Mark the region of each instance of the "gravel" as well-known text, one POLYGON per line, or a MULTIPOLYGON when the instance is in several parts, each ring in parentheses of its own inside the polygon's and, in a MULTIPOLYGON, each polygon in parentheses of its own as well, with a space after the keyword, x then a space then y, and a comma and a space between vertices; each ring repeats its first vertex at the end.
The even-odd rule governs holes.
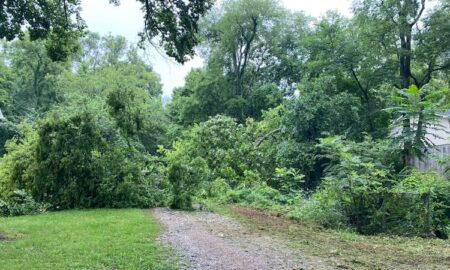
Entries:
POLYGON ((308 257, 288 249, 284 244, 269 236, 263 231, 252 231, 228 217, 209 212, 187 212, 177 211, 161 208, 152 210, 153 216, 162 224, 165 230, 159 241, 174 249, 180 254, 181 268, 187 270, 251 270, 316 269, 333 269, 320 259, 308 257))

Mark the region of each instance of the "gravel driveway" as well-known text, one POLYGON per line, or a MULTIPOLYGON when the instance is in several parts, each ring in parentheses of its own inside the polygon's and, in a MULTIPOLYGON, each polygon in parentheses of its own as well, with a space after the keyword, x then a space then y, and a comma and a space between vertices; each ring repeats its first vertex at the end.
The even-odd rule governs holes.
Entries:
POLYGON ((209 212, 183 212, 160 208, 152 210, 153 216, 161 223, 165 230, 159 240, 179 252, 184 269, 195 270, 244 270, 311 269, 333 269, 320 259, 308 257, 290 250, 282 243, 270 237, 262 231, 258 232, 251 231, 230 218, 209 212))

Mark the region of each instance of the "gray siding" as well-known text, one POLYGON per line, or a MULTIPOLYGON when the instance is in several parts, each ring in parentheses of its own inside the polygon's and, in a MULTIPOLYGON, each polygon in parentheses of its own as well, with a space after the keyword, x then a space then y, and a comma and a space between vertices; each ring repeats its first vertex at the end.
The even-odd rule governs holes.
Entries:
POLYGON ((446 156, 449 157, 450 155, 450 144, 446 144, 444 145, 439 145, 428 149, 427 155, 420 160, 419 158, 413 158, 411 161, 411 165, 413 165, 417 168, 422 171, 434 171, 442 175, 445 175, 445 170, 450 168, 450 164, 443 164, 438 161, 441 160, 446 156))

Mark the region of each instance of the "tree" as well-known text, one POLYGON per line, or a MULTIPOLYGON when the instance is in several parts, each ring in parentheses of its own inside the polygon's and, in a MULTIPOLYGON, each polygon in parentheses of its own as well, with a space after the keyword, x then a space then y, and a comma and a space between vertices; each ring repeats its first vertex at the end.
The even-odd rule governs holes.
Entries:
POLYGON ((167 120, 164 114, 161 102, 162 87, 159 77, 153 72, 151 67, 147 64, 137 55, 135 47, 129 45, 125 38, 111 36, 101 37, 95 34, 89 34, 82 42, 84 46, 75 62, 76 72, 69 71, 64 73, 57 82, 57 88, 61 91, 62 97, 60 103, 69 106, 81 106, 85 103, 97 102, 102 107, 106 109, 129 146, 133 146, 144 152, 156 153, 158 145, 166 145, 165 133, 167 120))
POLYGON ((11 113, 12 107, 12 94, 15 77, 13 70, 8 66, 5 63, 7 59, 7 54, 5 50, 1 50, 0 53, 0 109, 6 118, 11 113))
POLYGON ((55 103, 58 98, 59 93, 54 87, 58 77, 68 66, 64 63, 54 62, 47 54, 44 41, 32 41, 26 37, 22 40, 17 40, 7 45, 7 52, 5 61, 8 62, 11 70, 16 75, 13 80, 9 81, 11 92, 13 115, 21 117, 34 115, 45 112, 55 103))
MULTIPOLYGON (((368 48, 374 44, 378 44, 382 57, 377 58, 381 65, 395 58, 396 62, 391 73, 398 72, 397 78, 389 83, 399 89, 408 89, 414 84, 420 91, 419 98, 424 101, 426 93, 420 90, 442 71, 450 69, 449 47, 450 36, 446 30, 448 20, 450 19, 450 6, 447 1, 441 1, 440 5, 429 13, 425 12, 428 1, 424 0, 402 0, 374 1, 362 0, 355 3, 354 10, 356 14, 356 22, 360 27, 362 37, 368 48)), ((424 131, 423 127, 424 113, 418 113, 418 128, 414 137, 404 142, 404 159, 406 164, 412 154, 413 142, 419 140, 424 131)), ((405 118, 402 129, 405 134, 411 134, 411 119, 405 118)), ((424 111, 423 107, 418 111, 424 111)))
POLYGON ((77 39, 81 36, 84 24, 80 16, 80 0, 57 0, 59 1, 45 0, 40 1, 36 0, 29 1, 27 0, 18 0, 16 1, 0 1, 0 38, 5 38, 10 41, 18 37, 23 38, 27 32, 32 40, 47 38, 46 46, 50 57, 54 60, 64 60, 71 54, 78 49, 77 39))
POLYGON ((440 114, 450 108, 450 91, 448 86, 437 80, 425 85, 420 91, 416 85, 412 85, 406 90, 401 90, 395 91, 391 99, 392 107, 385 109, 391 112, 395 119, 393 122, 394 131, 392 135, 395 141, 401 145, 411 143, 411 150, 413 155, 421 158, 425 155, 427 147, 434 147, 433 143, 427 135, 427 132, 434 130, 435 133, 440 130, 445 130, 446 127, 440 126, 439 121, 442 116, 440 114), (407 120, 410 125, 409 133, 403 132, 403 126, 407 120))
POLYGON ((208 65, 202 70, 192 72, 187 79, 186 86, 175 92, 173 102, 170 106, 172 115, 181 124, 189 124, 207 120, 210 115, 225 114, 235 118, 242 122, 249 117, 260 119, 262 111, 276 106, 280 104, 285 93, 283 91, 288 83, 292 85, 292 80, 295 76, 292 71, 284 69, 281 65, 285 52, 289 50, 288 41, 292 32, 290 28, 299 17, 293 15, 290 21, 289 13, 273 0, 231 0, 224 3, 205 18, 201 32, 204 41, 202 49, 208 65))
MULTIPOLYGON (((383 56, 364 43, 359 32, 359 27, 353 20, 346 18, 335 12, 329 12, 319 20, 313 20, 313 27, 301 38, 296 43, 297 50, 305 59, 302 65, 301 79, 299 85, 304 84, 301 80, 310 81, 322 77, 327 77, 333 80, 338 92, 347 93, 359 97, 359 116, 361 120, 358 125, 353 125, 353 128, 358 128, 359 138, 363 137, 362 133, 366 132, 377 138, 385 137, 388 133, 389 117, 382 109, 386 107, 384 93, 378 92, 374 90, 385 82, 391 82, 395 76, 392 72, 392 62, 388 59, 380 61, 383 56)), ((354 129, 353 134, 358 133, 354 129)))
POLYGON ((175 123, 186 126, 205 121, 210 117, 222 113, 226 111, 226 102, 231 98, 228 89, 231 85, 226 77, 216 71, 211 69, 205 70, 195 70, 189 73, 186 79, 185 86, 175 90, 173 94, 173 100, 168 106, 170 115, 175 123))
MULTIPOLYGON (((280 6, 271 0, 258 0, 244 1, 228 1, 224 3, 223 10, 223 15, 211 22, 205 32, 210 48, 210 54, 208 58, 210 65, 218 65, 228 74, 234 85, 233 93, 236 97, 240 97, 246 99, 251 95, 252 87, 255 83, 255 77, 258 76, 259 69, 264 66, 266 57, 268 58, 269 49, 263 44, 270 40, 270 36, 281 30, 277 27, 282 14, 280 6)), ((245 113, 241 111, 241 115, 236 115, 241 121, 244 117, 245 113)))
MULTIPOLYGON (((64 60, 72 53, 79 48, 75 42, 83 33, 85 26, 80 14, 81 0, 60 0, 56 1, 48 0, 20 0, 16 1, 0 1, 0 38, 11 40, 23 36, 25 32, 29 33, 32 40, 48 38, 47 47, 50 57, 54 60, 64 60)), ((188 56, 193 55, 193 48, 199 42, 196 35, 198 28, 198 20, 212 5, 213 0, 191 0, 187 1, 177 0, 162 1, 158 0, 138 0, 142 5, 144 13, 144 31, 140 34, 142 41, 151 40, 155 37, 159 37, 161 45, 165 48, 167 54, 182 63, 186 61, 188 56)), ((121 0, 110 0, 111 3, 118 5, 121 0)))
POLYGON ((157 185, 165 181, 160 173, 155 172, 155 155, 159 145, 167 145, 165 134, 167 123, 161 102, 162 87, 158 78, 149 66, 135 54, 136 49, 128 44, 122 37, 87 38, 97 44, 81 51, 82 56, 72 63, 74 68, 62 70, 54 74, 51 67, 61 65, 50 60, 41 41, 16 40, 11 46, 7 68, 11 69, 17 73, 19 82, 13 81, 13 89, 22 91, 22 95, 14 95, 15 101, 34 106, 35 97, 33 87, 34 77, 38 78, 36 85, 42 90, 41 101, 44 105, 46 93, 57 92, 57 97, 43 113, 38 113, 36 118, 28 118, 32 125, 22 125, 18 130, 12 123, 0 124, 1 134, 0 143, 10 138, 12 132, 15 138, 7 143, 6 152, 0 165, 0 172, 2 195, 13 194, 16 189, 24 190, 39 202, 51 203, 53 207, 67 208, 92 207, 142 207, 159 204, 163 197, 157 185), (30 96, 30 101, 22 96, 30 96))

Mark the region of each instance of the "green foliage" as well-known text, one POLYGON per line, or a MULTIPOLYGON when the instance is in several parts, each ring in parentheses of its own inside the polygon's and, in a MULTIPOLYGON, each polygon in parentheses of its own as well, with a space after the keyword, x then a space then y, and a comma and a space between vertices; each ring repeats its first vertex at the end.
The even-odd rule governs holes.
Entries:
MULTIPOLYGON (((406 222, 409 226, 406 233, 416 232, 418 234, 429 234, 433 233, 442 238, 448 238, 450 234, 450 182, 432 173, 426 173, 414 171, 406 177, 394 187, 395 192, 410 194, 416 194, 416 201, 410 201, 409 209, 406 209, 406 222)), ((404 230, 404 228, 398 228, 404 230)), ((401 233, 405 233, 403 230, 401 233)))
POLYGON ((5 144, 7 141, 11 139, 18 134, 18 131, 17 126, 10 122, 0 122, 0 156, 3 156, 5 153, 5 144))
POLYGON ((175 209, 183 209, 188 210, 192 209, 192 198, 199 183, 203 179, 209 175, 208 168, 204 159, 197 157, 188 164, 182 164, 175 161, 169 165, 168 170, 168 179, 172 186, 173 199, 170 206, 175 209))
POLYGON ((27 190, 27 188, 24 188, 27 184, 32 182, 33 171, 34 167, 33 167, 36 162, 36 146, 38 138, 38 134, 37 133, 30 124, 24 123, 19 126, 19 136, 7 142, 5 147, 7 154, 1 159, 0 168, 0 195, 4 198, 11 196, 14 190, 24 189, 27 190))
POLYGON ((280 64, 281 58, 285 58, 289 50, 287 43, 292 42, 283 34, 292 32, 289 27, 295 24, 291 18, 297 17, 282 8, 276 1, 268 0, 234 1, 224 1, 220 10, 214 10, 205 18, 201 32, 206 50, 205 56, 207 64, 204 69, 194 71, 189 75, 185 86, 175 91, 173 102, 170 107, 174 120, 185 126, 205 121, 210 117, 220 114, 226 115, 236 119, 242 124, 249 117, 257 119, 261 117, 262 111, 278 106, 282 101, 286 88, 290 88, 291 81, 286 86, 287 76, 295 77, 290 70, 286 70, 280 64))
POLYGON ((327 227, 340 228, 347 226, 355 228, 358 232, 366 234, 383 233, 389 233, 401 235, 419 235, 426 236, 435 234, 439 237, 445 237, 448 233, 449 212, 448 201, 449 182, 442 179, 432 174, 413 172, 404 176, 396 174, 389 158, 400 152, 384 141, 376 142, 367 139, 362 143, 356 143, 344 141, 340 138, 323 139, 320 147, 324 148, 331 162, 327 169, 324 181, 319 190, 308 200, 303 204, 296 207, 288 214, 293 218, 315 222, 327 227))
POLYGON ((297 220, 314 225, 319 225, 328 228, 341 229, 347 227, 346 218, 342 212, 338 203, 328 192, 323 192, 319 191, 314 194, 311 198, 301 201, 290 210, 287 214, 287 216, 295 220, 297 220))
POLYGON ((218 116, 208 121, 196 126, 190 130, 185 139, 174 143, 174 149, 170 151, 165 151, 166 158, 168 163, 168 178, 172 185, 174 196, 172 207, 177 208, 191 208, 191 196, 194 195, 195 188, 202 182, 207 182, 219 178, 224 179, 229 186, 231 184, 236 185, 235 181, 236 171, 239 162, 234 154, 238 154, 239 149, 233 148, 236 144, 239 135, 238 130, 240 129, 233 119, 221 116, 218 116))
POLYGON ((101 108, 106 110, 113 119, 116 126, 129 144, 133 143, 139 149, 155 154, 158 146, 167 144, 165 135, 167 128, 167 120, 160 100, 162 89, 158 76, 152 71, 151 67, 144 63, 136 54, 136 48, 130 46, 123 37, 117 37, 107 36, 102 38, 94 34, 90 34, 84 41, 85 46, 77 61, 78 73, 64 73, 58 82, 58 87, 63 93, 64 103, 70 106, 82 106, 86 103, 94 103, 101 108))
POLYGON ((186 126, 208 120, 208 117, 222 113, 226 110, 226 106, 225 102, 230 98, 229 94, 223 90, 228 88, 230 86, 226 77, 213 70, 195 70, 187 75, 185 86, 174 91, 172 101, 169 105, 169 112, 174 122, 186 126))
MULTIPOLYGON (((286 10, 275 0, 232 0, 223 2, 199 23, 200 16, 211 8, 212 0, 140 1, 146 19, 141 41, 157 36, 168 54, 180 62, 186 61, 199 41, 206 67, 189 72, 185 85, 174 91, 172 101, 166 107, 161 103, 162 87, 159 77, 141 57, 138 49, 124 38, 90 33, 80 39, 81 22, 78 17, 63 17, 53 12, 61 9, 60 4, 42 1, 29 9, 33 14, 13 9, 13 3, 0 4, 0 19, 19 17, 2 25, 9 40, 28 30, 21 39, 6 43, 0 53, 0 109, 9 121, 0 123, 0 143, 6 142, 6 153, 0 163, 0 195, 8 209, 33 209, 34 203, 27 195, 17 202, 16 190, 22 190, 38 203, 50 203, 53 208, 113 207, 145 207, 168 204, 177 209, 191 209, 195 200, 246 204, 257 208, 287 214, 294 219, 317 223, 328 228, 350 228, 365 234, 385 233, 445 237, 448 233, 448 183, 433 174, 411 171, 407 166, 412 155, 420 156, 432 145, 430 131, 444 129, 436 123, 449 107, 449 45, 448 25, 450 10, 447 1, 441 1, 436 9, 425 10, 426 0, 355 1, 353 8, 355 16, 350 19, 331 11, 318 20, 286 10), (48 24, 42 26, 43 15, 48 15, 48 24), (60 25, 69 22, 66 32, 60 25), (40 6, 54 9, 40 11, 40 6)), ((79 14, 79 2, 66 0, 68 15, 79 14)))
POLYGON ((382 193, 389 188, 393 168, 389 168, 390 162, 383 163, 383 158, 392 155, 390 144, 383 142, 376 143, 369 139, 365 142, 360 144, 345 141, 340 138, 328 138, 322 140, 320 147, 325 149, 327 156, 331 161, 327 168, 323 185, 323 195, 317 195, 327 197, 332 202, 328 206, 338 207, 346 218, 349 225, 354 227, 363 232, 370 223, 370 218, 377 206, 377 200, 371 199, 379 193, 382 193))
POLYGON ((38 140, 36 146, 36 167, 33 172, 33 183, 31 189, 33 195, 40 201, 45 201, 63 209, 95 206, 96 203, 90 201, 90 199, 96 192, 95 187, 99 186, 97 175, 97 166, 95 163, 95 152, 101 152, 102 143, 100 131, 95 127, 96 120, 91 112, 81 112, 78 114, 60 117, 55 114, 38 128, 38 140))
MULTIPOLYGON (((213 6, 213 0, 192 0, 188 1, 176 0, 170 0, 164 3, 156 0, 139 0, 142 4, 142 8, 146 14, 145 17, 145 27, 143 32, 139 34, 141 38, 142 42, 148 39, 150 41, 157 36, 160 40, 160 44, 165 49, 166 53, 180 63, 184 63, 188 58, 194 54, 194 47, 198 44, 199 40, 197 36, 198 26, 198 20, 213 6)), ((117 3, 121 0, 111 0, 111 2, 117 3)))
POLYGON ((289 127, 293 137, 298 141, 313 141, 323 136, 324 132, 333 135, 347 135, 351 137, 357 137, 360 132, 357 128, 359 120, 359 112, 360 108, 359 101, 356 97, 348 93, 341 92, 337 89, 333 78, 329 77, 324 77, 314 81, 302 84, 299 91, 299 97, 288 104, 287 112, 284 119, 285 125, 289 127), (351 128, 355 125, 355 129, 351 128))
POLYGON ((13 72, 16 76, 11 77, 8 85, 6 89, 10 94, 12 101, 10 112, 11 120, 18 122, 25 118, 31 119, 42 114, 50 109, 61 98, 60 93, 55 87, 57 81, 60 74, 69 67, 64 63, 54 62, 47 54, 45 46, 45 41, 31 41, 27 35, 23 40, 16 40, 6 45, 4 62, 8 63, 9 72, 13 72))
POLYGON ((231 118, 223 116, 217 116, 207 121, 193 127, 186 135, 185 139, 175 142, 173 151, 169 151, 167 155, 169 162, 182 162, 185 164, 189 164, 198 157, 203 159, 210 170, 212 175, 212 180, 219 178, 224 179, 230 186, 235 187, 239 184, 240 177, 242 177, 249 161, 252 145, 250 140, 244 132, 244 127, 238 124, 231 118))
POLYGON ((437 81, 433 81, 420 89, 416 85, 412 85, 409 89, 395 91, 391 98, 392 102, 392 107, 385 109, 393 115, 395 120, 392 122, 393 136, 398 145, 407 145, 412 148, 407 150, 414 156, 422 157, 425 152, 427 147, 434 147, 433 142, 426 136, 432 129, 439 130, 445 130, 445 127, 439 126, 440 114, 449 108, 450 100, 450 90, 441 82, 437 81), (413 123, 405 127, 405 123, 413 123))
POLYGON ((157 179, 148 179, 143 173, 146 164, 143 156, 134 149, 128 147, 123 137, 115 130, 112 122, 106 115, 92 109, 65 114, 57 110, 45 120, 40 123, 36 131, 25 125, 23 139, 16 141, 11 141, 8 145, 8 153, 2 161, 1 166, 1 173, 5 189, 2 193, 7 194, 16 189, 23 189, 31 193, 37 201, 51 204, 53 208, 118 207, 146 207, 159 204, 163 198, 157 191, 159 183, 157 179))
POLYGON ((0 109, 3 115, 7 118, 11 112, 13 104, 12 103, 13 99, 12 98, 12 93, 15 79, 14 77, 14 73, 5 63, 5 52, 0 49, 0 109))
POLYGON ((0 3, 0 39, 5 38, 10 41, 18 37, 22 38, 26 33, 30 34, 31 40, 43 39, 47 38, 47 46, 48 54, 53 60, 57 61, 66 60, 68 56, 78 49, 77 42, 85 26, 83 21, 80 16, 80 0, 49 1, 49 0, 34 2, 20 0, 18 1, 0 3))
POLYGON ((262 183, 263 184, 256 184, 250 187, 242 187, 237 189, 233 192, 228 193, 227 195, 230 202, 244 203, 261 210, 280 211, 286 203, 289 198, 281 194, 281 192, 262 183))
POLYGON ((361 139, 363 130, 361 129, 363 126, 361 116, 363 108, 358 97, 353 94, 346 92, 342 92, 336 87, 336 78, 323 76, 311 81, 303 83, 299 86, 298 96, 286 102, 281 124, 285 134, 282 142, 279 143, 276 153, 277 160, 281 167, 291 167, 296 169, 305 175, 305 187, 311 189, 315 188, 320 182, 323 175, 323 169, 329 161, 321 155, 321 150, 315 146, 318 142, 320 138, 331 135, 342 135, 355 140, 361 139))
POLYGON ((37 201, 51 203, 53 208, 116 207, 146 207, 164 204, 167 196, 161 191, 166 188, 164 175, 155 163, 159 162, 146 154, 150 152, 155 153, 159 144, 164 143, 164 118, 161 102, 155 99, 162 93, 159 80, 143 62, 138 60, 122 60, 121 55, 129 52, 121 48, 120 39, 111 38, 107 39, 110 49, 105 49, 105 57, 97 60, 106 64, 87 74, 83 73, 77 74, 67 72, 58 78, 57 83, 61 90, 62 101, 49 112, 46 117, 37 122, 34 129, 26 125, 22 127, 20 136, 10 142, 7 147, 8 153, 1 162, 2 192, 7 198, 15 189, 23 189, 30 193, 37 201))
POLYGON ((4 202, 0 197, 0 216, 11 216, 28 215, 37 214, 45 212, 49 205, 37 203, 32 197, 22 190, 15 190, 4 202))
MULTIPOLYGON (((34 3, 27 1, 21 0, 19 1, 0 3, 0 39, 13 40, 18 37, 23 37, 24 33, 28 32, 32 40, 41 39, 47 39, 47 47, 49 56, 56 61, 67 60, 68 56, 73 53, 79 48, 76 43, 84 31, 85 25, 80 15, 81 7, 81 2, 77 0, 51 1, 47 0, 34 3)), ((146 40, 150 41, 154 38, 158 37, 167 54, 182 63, 186 61, 187 57, 194 54, 194 46, 198 44, 198 19, 212 7, 212 0, 191 0, 187 2, 179 0, 171 0, 165 4, 154 0, 141 1, 145 22, 143 32, 139 34, 143 46, 146 40)), ((117 5, 121 0, 110 0, 109 2, 117 5)))
POLYGON ((259 146, 255 146, 259 141, 252 136, 254 132, 263 134, 268 130, 280 124, 279 113, 281 107, 265 113, 266 121, 256 123, 250 120, 246 125, 237 124, 235 120, 224 116, 218 116, 211 118, 207 121, 193 127, 189 132, 185 134, 183 139, 175 142, 173 150, 165 152, 169 170, 168 177, 173 187, 175 207, 190 207, 192 196, 204 201, 211 198, 224 203, 229 202, 243 202, 262 209, 274 208, 279 209, 299 194, 303 181, 303 175, 296 169, 284 167, 277 167, 276 163, 271 165, 271 157, 266 155, 265 151, 268 146, 267 141, 260 141, 259 146))

